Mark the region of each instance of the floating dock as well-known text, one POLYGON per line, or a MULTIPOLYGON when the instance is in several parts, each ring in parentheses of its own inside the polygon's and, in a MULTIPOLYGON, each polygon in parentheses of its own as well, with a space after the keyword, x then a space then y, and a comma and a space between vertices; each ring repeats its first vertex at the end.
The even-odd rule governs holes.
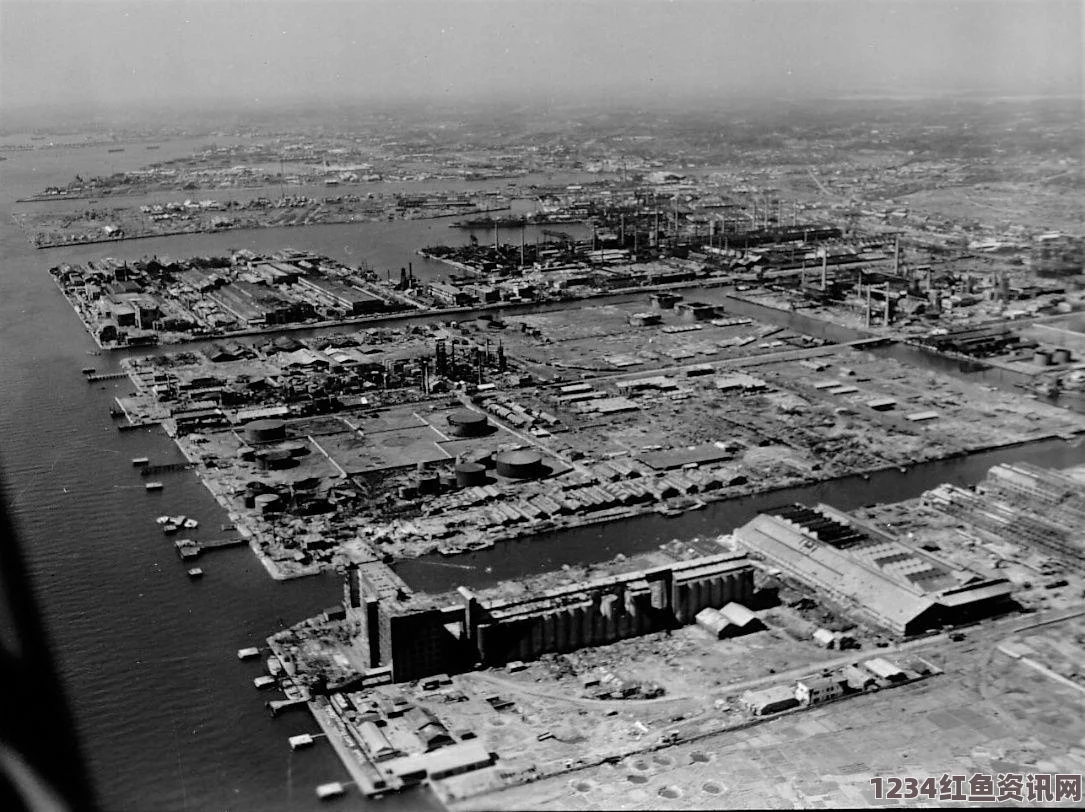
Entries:
POLYGON ((254 678, 253 683, 257 689, 264 689, 273 686, 276 682, 273 677, 266 675, 262 675, 254 678))
POLYGON ((256 647, 246 647, 238 650, 237 654, 238 660, 245 660, 259 657, 261 651, 256 647))
POLYGON ((149 492, 160 491, 164 488, 163 482, 153 481, 145 484, 145 490, 149 492))
POLYGON ((323 800, 341 796, 345 793, 345 787, 340 782, 333 782, 320 785, 316 789, 317 797, 323 800))
POLYGON ((295 708, 304 708, 309 700, 302 698, 293 699, 272 700, 264 704, 270 712, 272 717, 276 717, 280 714, 295 708))
POLYGON ((189 578, 194 580, 200 578, 204 575, 204 571, 198 567, 187 570, 187 574, 189 578))

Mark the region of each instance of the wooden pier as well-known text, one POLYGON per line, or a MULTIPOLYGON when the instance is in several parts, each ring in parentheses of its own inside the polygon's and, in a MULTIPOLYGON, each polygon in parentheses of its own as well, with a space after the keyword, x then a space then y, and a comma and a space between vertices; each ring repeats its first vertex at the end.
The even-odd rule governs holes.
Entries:
POLYGON ((124 372, 112 372, 110 373, 102 373, 90 374, 86 376, 87 383, 91 383, 113 380, 117 380, 128 377, 128 373, 124 372))
POLYGON ((191 468, 192 463, 188 462, 178 462, 176 463, 168 463, 142 466, 140 470, 140 475, 146 477, 161 473, 181 471, 191 468))

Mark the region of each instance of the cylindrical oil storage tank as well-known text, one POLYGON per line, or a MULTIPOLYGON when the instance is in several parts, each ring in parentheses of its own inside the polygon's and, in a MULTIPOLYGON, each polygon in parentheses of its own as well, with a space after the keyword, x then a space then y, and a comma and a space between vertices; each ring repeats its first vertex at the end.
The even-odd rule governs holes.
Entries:
POLYGON ((265 514, 273 512, 279 507, 279 497, 274 494, 262 494, 255 497, 255 506, 261 514, 265 514))
POLYGON ((456 482, 459 487, 468 487, 486 485, 486 470, 483 465, 476 463, 463 462, 456 465, 454 470, 456 482))
POLYGON ((304 456, 310 453, 309 447, 303 443, 289 443, 281 446, 281 450, 285 451, 292 457, 299 457, 304 456))
POLYGON ((293 463, 293 458, 287 450, 279 449, 257 452, 257 460, 261 468, 268 470, 276 470, 290 467, 293 463))
POLYGON ((432 495, 440 492, 440 478, 438 473, 424 473, 419 476, 418 485, 418 492, 421 494, 432 495))
POLYGON ((1071 360, 1071 354, 1069 350, 1064 348, 1056 348, 1052 355, 1052 362, 1055 364, 1068 364, 1071 360))
POLYGON ((245 424, 244 432, 247 442, 258 444, 282 440, 286 438, 285 422, 279 419, 258 419, 245 424))
POLYGON ((500 453, 495 456, 496 469, 498 474, 505 477, 517 479, 527 479, 539 476, 542 472, 542 456, 538 452, 528 449, 519 449, 500 453))
POLYGON ((1052 357, 1050 353, 1038 349, 1033 356, 1033 363, 1040 366, 1046 366, 1051 364, 1052 357))
POLYGON ((447 420, 452 435, 463 437, 480 436, 487 433, 489 425, 486 415, 470 410, 465 409, 453 412, 448 415, 447 420))

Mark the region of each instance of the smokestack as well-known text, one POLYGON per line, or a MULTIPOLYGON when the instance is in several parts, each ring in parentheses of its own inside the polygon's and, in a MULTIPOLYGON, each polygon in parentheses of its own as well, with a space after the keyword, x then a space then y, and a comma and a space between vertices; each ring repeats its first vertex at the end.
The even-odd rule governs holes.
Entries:
POLYGON ((895 236, 894 263, 894 275, 899 276, 900 270, 900 236, 899 233, 895 236))
POLYGON ((865 326, 869 328, 870 327, 871 311, 871 290, 872 286, 868 285, 866 289, 866 307, 865 326))
POLYGON ((823 291, 826 289, 827 267, 827 249, 823 247, 822 252, 822 260, 821 287, 823 291))
POLYGON ((884 303, 884 310, 883 325, 888 327, 890 323, 890 297, 889 299, 890 287, 888 280, 885 284, 884 303))
POLYGON ((495 250, 499 248, 499 228, 498 223, 496 218, 494 218, 494 246, 495 250))

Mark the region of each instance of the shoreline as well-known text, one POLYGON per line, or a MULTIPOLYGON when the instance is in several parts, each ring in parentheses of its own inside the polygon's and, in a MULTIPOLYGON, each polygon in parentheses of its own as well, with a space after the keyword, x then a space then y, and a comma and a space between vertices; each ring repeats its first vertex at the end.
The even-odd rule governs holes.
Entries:
POLYGON ((215 332, 179 340, 161 341, 145 345, 102 345, 96 338, 92 329, 55 276, 54 283, 76 311, 82 325, 104 352, 115 353, 161 347, 183 348, 187 345, 253 336, 274 336, 306 331, 328 330, 345 327, 391 323, 416 319, 431 319, 451 316, 493 312, 512 315, 552 312, 577 306, 582 303, 663 291, 702 287, 707 288, 727 287, 734 284, 731 280, 720 276, 709 276, 702 279, 615 289, 562 300, 537 302, 503 302, 455 307, 409 310, 363 316, 353 318, 215 332))
POLYGON ((270 229, 283 229, 296 227, 330 225, 351 225, 387 222, 443 219, 465 215, 482 215, 490 212, 510 210, 510 206, 499 207, 467 211, 461 210, 413 217, 387 216, 351 216, 347 219, 335 219, 316 222, 301 222, 256 224, 248 223, 230 227, 196 227, 163 232, 152 231, 144 233, 127 234, 117 237, 99 237, 84 240, 76 239, 66 241, 36 242, 30 237, 26 226, 16 219, 17 224, 23 230, 29 244, 36 250, 43 250, 109 243, 117 243, 200 234, 220 234, 238 231, 260 231, 270 229))

